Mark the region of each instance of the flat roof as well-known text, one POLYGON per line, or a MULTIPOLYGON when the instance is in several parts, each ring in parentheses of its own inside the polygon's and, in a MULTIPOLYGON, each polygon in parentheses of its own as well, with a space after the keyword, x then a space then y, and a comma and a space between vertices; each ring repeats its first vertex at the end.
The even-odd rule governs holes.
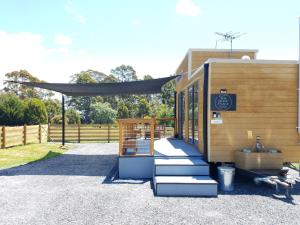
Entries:
POLYGON ((193 77, 196 73, 197 73, 203 68, 203 64, 208 63, 222 63, 243 64, 241 63, 248 64, 296 64, 300 63, 296 60, 272 60, 254 59, 235 59, 217 58, 209 58, 209 59, 196 69, 192 74, 193 77))
POLYGON ((193 51, 204 52, 252 52, 256 53, 259 51, 256 49, 231 49, 233 50, 229 49, 213 49, 197 48, 190 48, 189 50, 193 51))
POLYGON ((203 64, 208 63, 235 63, 256 64, 297 64, 300 63, 296 60, 274 60, 256 59, 235 59, 217 58, 210 58, 203 64))
POLYGON ((221 52, 226 52, 230 53, 231 52, 235 53, 240 52, 251 52, 256 53, 259 51, 256 49, 225 49, 207 48, 189 48, 187 52, 181 61, 175 72, 177 71, 184 61, 188 56, 190 52, 216 52, 214 53, 221 52))

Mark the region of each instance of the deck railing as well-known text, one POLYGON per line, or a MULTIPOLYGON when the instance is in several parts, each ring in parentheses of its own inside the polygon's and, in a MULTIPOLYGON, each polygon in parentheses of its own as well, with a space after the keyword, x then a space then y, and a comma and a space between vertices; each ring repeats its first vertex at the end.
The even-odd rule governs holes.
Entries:
POLYGON ((158 119, 152 118, 150 119, 122 119, 118 120, 119 124, 119 156, 154 156, 154 141, 163 137, 173 137, 175 133, 175 118, 164 118, 158 119))

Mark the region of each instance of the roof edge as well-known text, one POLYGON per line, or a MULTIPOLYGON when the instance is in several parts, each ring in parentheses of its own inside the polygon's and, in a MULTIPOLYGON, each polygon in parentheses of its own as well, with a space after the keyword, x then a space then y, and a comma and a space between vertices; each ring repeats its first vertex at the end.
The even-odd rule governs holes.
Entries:
POLYGON ((252 64, 250 63, 257 64, 296 64, 300 63, 296 60, 274 60, 256 59, 252 59, 248 60, 242 59, 232 59, 214 58, 210 58, 204 63, 237 63, 252 64))
POLYGON ((210 48, 212 49, 208 48, 209 49, 203 48, 190 48, 189 50, 193 51, 202 52, 252 52, 257 53, 260 51, 257 49, 231 49, 233 50, 229 49, 216 49, 210 48))

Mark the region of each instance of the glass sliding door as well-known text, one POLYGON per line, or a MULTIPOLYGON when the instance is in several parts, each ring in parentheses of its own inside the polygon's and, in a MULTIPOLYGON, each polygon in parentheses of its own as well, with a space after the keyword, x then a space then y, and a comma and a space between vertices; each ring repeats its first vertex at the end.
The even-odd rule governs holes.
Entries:
POLYGON ((199 93, 198 82, 195 82, 193 86, 194 90, 194 100, 193 98, 194 106, 194 119, 193 123, 194 129, 193 127, 194 132, 193 143, 194 145, 198 146, 198 95, 199 93))
POLYGON ((184 92, 180 92, 178 96, 178 134, 180 139, 186 138, 185 137, 185 96, 184 92))
POLYGON ((194 115, 194 103, 193 101, 194 97, 193 86, 192 86, 188 88, 188 141, 189 143, 193 143, 194 135, 193 125, 194 115))
POLYGON ((189 87, 188 92, 188 137, 189 143, 193 144, 197 146, 198 142, 198 82, 196 82, 191 86, 189 87))

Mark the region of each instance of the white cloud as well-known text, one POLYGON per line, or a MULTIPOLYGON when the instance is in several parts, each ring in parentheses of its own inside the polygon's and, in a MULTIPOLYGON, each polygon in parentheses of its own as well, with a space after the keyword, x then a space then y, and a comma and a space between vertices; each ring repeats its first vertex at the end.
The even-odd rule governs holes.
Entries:
POLYGON ((72 43, 72 38, 62 34, 59 34, 55 36, 54 39, 54 43, 60 45, 71 45, 72 43))
POLYGON ((200 14, 200 10, 199 6, 195 4, 192 0, 178 0, 178 1, 176 5, 176 14, 186 16, 196 16, 200 14))
POLYGON ((136 25, 140 25, 142 23, 141 19, 137 19, 133 20, 132 24, 138 26, 136 25))
POLYGON ((75 18, 81 23, 85 23, 86 22, 86 18, 81 14, 77 11, 73 5, 72 1, 68 1, 65 5, 65 10, 71 15, 75 18))
POLYGON ((163 55, 155 57, 147 55, 132 56, 128 55, 128 51, 120 55, 92 54, 84 49, 72 50, 68 45, 68 49, 64 45, 53 48, 49 48, 43 45, 43 39, 41 35, 27 32, 28 33, 10 33, 0 30, 0 60, 1 64, 0 71, 0 88, 2 88, 2 82, 5 78, 4 75, 9 72, 24 69, 40 79, 50 82, 68 82, 71 75, 85 70, 92 69, 100 71, 109 74, 110 70, 122 64, 132 65, 135 69, 140 77, 146 74, 150 74, 155 77, 159 76, 160 77, 169 75, 177 65, 178 61, 176 57, 171 58, 163 55), (165 59, 169 59, 169 67, 165 67, 165 59))
POLYGON ((86 19, 83 15, 77 14, 75 16, 79 21, 81 23, 85 23, 86 21, 86 19))

